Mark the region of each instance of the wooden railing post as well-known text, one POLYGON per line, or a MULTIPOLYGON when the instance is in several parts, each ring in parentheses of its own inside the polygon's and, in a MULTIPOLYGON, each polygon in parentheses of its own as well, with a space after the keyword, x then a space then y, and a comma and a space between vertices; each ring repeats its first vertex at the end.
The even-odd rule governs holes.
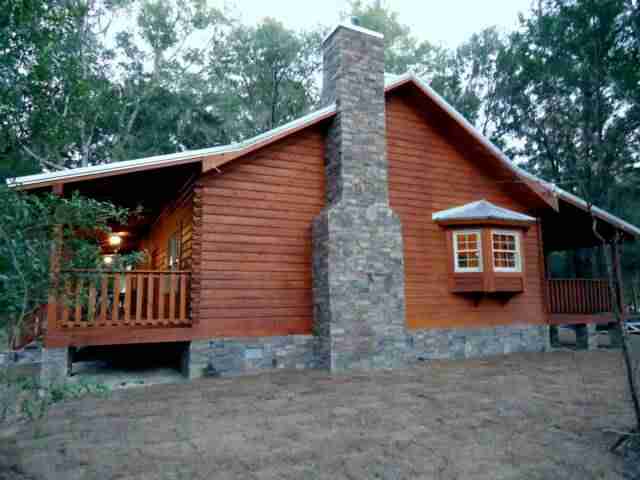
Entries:
POLYGON ((87 274, 90 280, 77 276, 77 282, 66 286, 70 293, 70 297, 75 297, 76 301, 72 308, 63 308, 59 321, 60 326, 68 328, 99 327, 116 327, 120 325, 186 325, 191 323, 189 312, 191 271, 155 271, 145 270, 118 272, 93 270, 76 271, 74 272, 87 274), (88 290, 88 303, 85 316, 82 299, 84 291, 88 290))
POLYGON ((552 314, 570 314, 577 315, 582 314, 587 315, 605 313, 609 313, 613 311, 613 306, 611 302, 609 290, 609 282, 605 279, 546 279, 549 302, 549 309, 552 314))
MULTIPOLYGON (((58 293, 60 277, 60 263, 62 236, 63 234, 61 226, 55 226, 52 235, 52 240, 49 269, 50 271, 50 286, 47 309, 47 337, 53 337, 59 329, 58 310, 58 293)), ((52 188, 52 194, 62 196, 63 192, 63 184, 55 184, 52 188)))

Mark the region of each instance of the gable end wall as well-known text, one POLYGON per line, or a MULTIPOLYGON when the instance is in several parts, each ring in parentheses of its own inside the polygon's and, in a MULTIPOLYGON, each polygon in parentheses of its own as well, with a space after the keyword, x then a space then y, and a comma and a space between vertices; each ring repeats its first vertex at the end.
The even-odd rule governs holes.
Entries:
POLYGON ((406 316, 408 329, 473 327, 518 324, 543 324, 546 320, 542 282, 539 229, 536 224, 523 234, 526 291, 516 295, 505 304, 498 300, 485 297, 477 305, 474 299, 449 292, 449 264, 452 260, 447 249, 445 230, 431 220, 432 213, 481 199, 485 199, 502 207, 529 214, 526 206, 507 193, 501 183, 484 169, 474 154, 457 147, 446 134, 429 124, 428 117, 400 95, 389 94, 387 98, 387 151, 389 166, 390 204, 401 218, 404 240, 406 316))

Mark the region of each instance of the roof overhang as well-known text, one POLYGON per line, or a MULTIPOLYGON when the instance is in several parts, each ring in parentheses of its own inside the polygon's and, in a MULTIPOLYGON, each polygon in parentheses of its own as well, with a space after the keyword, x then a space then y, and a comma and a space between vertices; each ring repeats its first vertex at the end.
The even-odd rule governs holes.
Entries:
POLYGON ((511 221, 535 223, 537 218, 499 206, 483 199, 459 206, 432 213, 432 220, 437 221, 462 220, 494 220, 511 221))
POLYGON ((298 131, 316 124, 337 114, 335 103, 327 106, 279 127, 241 142, 210 148, 187 151, 132 160, 37 174, 10 179, 6 182, 11 187, 23 190, 28 190, 99 178, 107 177, 148 170, 153 170, 200 162, 204 171, 216 168, 236 158, 266 146, 298 131))
POLYGON ((494 204, 485 200, 480 200, 460 206, 432 213, 432 220, 437 223, 444 226, 485 225, 515 226, 526 228, 537 222, 536 218, 525 214, 494 205, 494 204))

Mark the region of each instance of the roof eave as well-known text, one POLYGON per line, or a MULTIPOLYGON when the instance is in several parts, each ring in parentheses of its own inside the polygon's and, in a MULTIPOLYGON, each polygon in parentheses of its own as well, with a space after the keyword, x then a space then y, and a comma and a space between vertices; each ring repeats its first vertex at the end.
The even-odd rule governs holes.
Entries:
POLYGON ((529 220, 520 220, 500 218, 491 216, 492 217, 461 218, 434 218, 433 220, 436 224, 444 226, 460 226, 483 225, 496 225, 506 227, 521 227, 528 228, 537 222, 537 219, 529 220))
POLYGON ((434 90, 422 80, 412 73, 408 73, 399 76, 384 87, 386 92, 391 91, 411 82, 433 101, 459 124, 475 139, 515 174, 521 178, 531 189, 555 211, 559 211, 558 199, 561 199, 587 212, 591 212, 594 216, 613 225, 620 230, 633 237, 640 237, 640 228, 635 226, 596 206, 591 206, 584 200, 522 169, 509 160, 500 149, 479 132, 456 110, 434 90))
POLYGON ((293 133, 316 124, 336 114, 336 104, 331 104, 327 106, 274 129, 241 142, 227 145, 131 160, 32 175, 8 179, 7 184, 12 188, 23 190, 28 190, 72 182, 112 176, 129 173, 163 168, 200 162, 205 162, 209 165, 221 165, 233 159, 268 145, 293 133))

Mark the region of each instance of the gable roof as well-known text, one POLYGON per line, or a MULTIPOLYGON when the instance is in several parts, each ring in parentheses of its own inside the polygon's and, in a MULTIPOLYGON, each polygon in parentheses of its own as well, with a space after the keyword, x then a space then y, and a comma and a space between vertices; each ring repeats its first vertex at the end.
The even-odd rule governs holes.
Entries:
POLYGON ((635 226, 600 208, 569 192, 528 172, 514 164, 502 151, 483 135, 472 125, 452 106, 426 83, 412 73, 408 73, 394 77, 388 76, 385 80, 385 92, 391 91, 407 84, 413 84, 491 154, 495 158, 518 177, 532 190, 553 208, 558 211, 558 200, 564 201, 586 212, 592 211, 593 215, 634 237, 640 237, 640 228, 635 226))
POLYGON ((536 218, 498 206, 483 199, 478 201, 472 202, 464 205, 433 213, 431 218, 435 221, 458 220, 494 220, 524 222, 536 222, 536 218))
MULTIPOLYGON (((19 177, 8 180, 9 185, 24 189, 39 188, 56 184, 167 167, 190 163, 202 162, 204 171, 217 168, 228 162, 333 116, 338 112, 334 103, 276 128, 241 142, 204 149, 187 151, 132 160, 19 177)), ((587 212, 590 210, 595 216, 634 237, 640 237, 640 228, 633 225, 600 208, 590 205, 583 199, 564 190, 549 182, 545 181, 515 165, 501 150, 485 137, 456 110, 424 81, 412 73, 397 76, 385 74, 385 93, 409 84, 414 85, 439 108, 452 119, 490 154, 515 175, 537 195, 556 211, 559 209, 558 200, 562 200, 587 212)))

